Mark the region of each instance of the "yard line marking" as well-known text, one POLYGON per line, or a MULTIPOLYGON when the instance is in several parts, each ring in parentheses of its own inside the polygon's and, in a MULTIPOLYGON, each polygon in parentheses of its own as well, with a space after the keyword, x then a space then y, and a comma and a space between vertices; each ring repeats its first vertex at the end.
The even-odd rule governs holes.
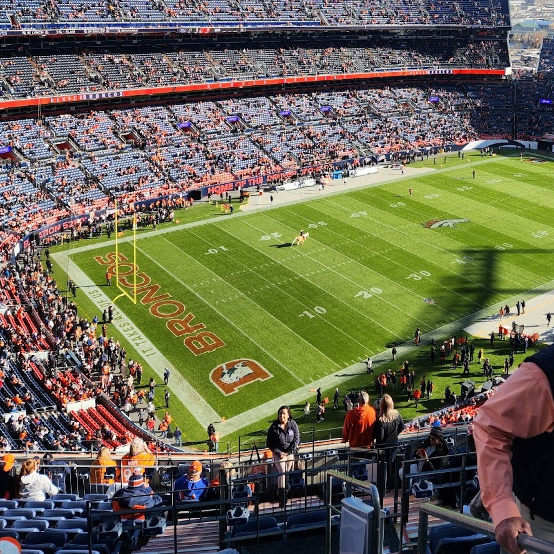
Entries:
MULTIPOLYGON (((326 269, 331 271, 340 277, 359 287, 364 288, 366 285, 353 280, 337 271, 332 270, 331 267, 314 258, 311 250, 304 249, 300 255, 311 260, 326 269)), ((358 264, 365 270, 388 281, 397 287, 401 288, 423 300, 424 296, 418 294, 414 291, 380 273, 368 267, 364 266, 357 260, 352 260, 352 263, 358 264)), ((425 322, 420 319, 413 316, 392 302, 379 295, 378 299, 388 305, 400 312, 404 313, 407 319, 411 319, 419 326, 426 326, 425 322)), ((385 327, 377 321, 371 318, 366 313, 360 312, 364 318, 368 320, 374 325, 380 327, 399 339, 403 339, 398 334, 385 327)), ((331 251, 342 256, 347 256, 329 247, 327 247, 327 251, 331 251)), ((296 271, 280 259, 280 263, 292 271, 296 271)), ((247 222, 243 222, 245 223, 258 231, 262 230, 247 222)), ((348 306, 348 307, 357 311, 354 307, 342 301, 340 302, 348 306)), ((444 308, 437 306, 440 310, 452 313, 444 308)), ((276 220, 280 225, 290 227, 288 225, 276 220)), ((264 216, 271 218, 271 214, 264 214, 264 216)), ((326 252, 323 248, 318 252, 326 252)))
MULTIPOLYGON (((415 239, 413 236, 399 228, 395 227, 392 225, 388 225, 380 220, 372 219, 369 215, 363 219, 372 221, 374 223, 378 222, 380 226, 404 235, 405 236, 409 236, 410 240, 425 244, 426 246, 442 252, 447 255, 452 254, 447 250, 434 243, 430 242, 419 237, 415 239)), ((490 206, 473 199, 471 201, 478 204, 479 208, 473 208, 472 213, 485 213, 488 217, 490 213, 490 206)), ((495 227, 490 227, 491 230, 501 233, 515 240, 522 241, 520 234, 507 234, 505 226, 499 229, 495 227)), ((480 285, 481 283, 465 277, 463 273, 456 273, 449 268, 442 268, 450 271, 455 275, 463 278, 470 282, 480 285)), ((521 264, 514 264, 510 262, 504 262, 519 270, 524 269, 521 264)), ((386 215, 390 215, 389 213, 377 207, 372 206, 373 210, 378 211, 386 215)), ((458 244, 462 247, 467 246, 467 245, 458 241, 454 238, 450 238, 450 240, 458 244)), ((479 235, 470 231, 466 231, 469 235, 480 239, 479 235)), ((407 207, 402 209, 411 213, 416 213, 418 212, 407 207)), ((355 198, 351 199, 367 207, 367 204, 355 198)), ((391 241, 379 236, 381 240, 388 242, 394 245, 391 241)), ((494 222, 499 218, 489 217, 488 220, 494 222)), ((446 194, 452 194, 449 192, 439 188, 438 190, 446 194)), ((331 202, 329 199, 325 201, 330 204, 336 205, 336 202, 331 202)), ((491 204, 498 203, 496 199, 491 199, 491 204)), ((520 282, 513 280, 515 284, 522 286, 520 282)), ((355 222, 348 221, 347 224, 351 225, 355 222)), ((329 214, 320 210, 325 215, 329 216, 329 214)), ((531 275, 536 276, 536 274, 528 271, 531 275)), ((512 221, 512 225, 517 228, 514 222, 512 221)), ((525 244, 532 244, 524 240, 525 244)), ((521 254, 524 256, 529 256, 529 254, 521 254)), ((346 209, 342 206, 338 206, 342 209, 346 209)), ((353 226, 357 229, 360 229, 360 227, 353 226)), ((542 281, 537 280, 539 285, 542 281)), ((404 224, 407 221, 402 220, 404 224)), ((434 265, 438 265, 435 262, 434 265)))
MULTIPOLYGON (((222 232, 225 232, 239 242, 257 251, 267 259, 268 255, 265 252, 255 245, 251 245, 249 244, 241 238, 226 229, 221 229, 222 232)), ((288 293, 291 298, 306 310, 310 310, 311 306, 306 305, 303 301, 298 298, 291 291, 288 293)), ((331 326, 340 334, 348 336, 349 335, 326 318, 322 318, 327 322, 327 324, 331 326)), ((209 246, 213 246, 208 240, 194 233, 194 231, 192 232, 199 241, 203 241, 209 246)), ((276 288, 283 284, 279 282, 277 283, 271 283, 265 286, 268 288, 276 288)), ((326 294, 336 299, 341 305, 346 303, 334 295, 326 291, 326 294)), ((325 355, 314 346, 304 339, 304 341, 314 349, 322 354, 331 361, 329 357, 325 355)), ((366 346, 351 337, 348 338, 354 342, 355 342, 365 349, 366 346)), ((367 318, 363 312, 360 312, 354 308, 351 308, 362 316, 367 318)), ((289 330, 290 327, 281 321, 281 325, 289 330)), ((236 259, 235 263, 240 264, 246 267, 240 260, 236 259)), ((249 269, 250 273, 255 273, 255 269, 249 269)), ((336 362, 332 363, 340 367, 336 362)), ((387 331, 394 335, 390 330, 387 331)), ((202 264, 199 260, 196 262, 202 264)), ((276 263, 274 260, 272 265, 276 263)))
MULTIPOLYGON (((429 280, 438 287, 451 293, 452 295, 461 297, 468 301, 476 307, 479 308, 483 307, 482 305, 465 296, 446 287, 438 282, 437 280, 430 278, 429 280)), ((387 256, 381 252, 374 252, 373 255, 383 258, 390 262, 392 266, 399 266, 403 268, 409 273, 413 270, 399 261, 387 256)), ((369 246, 366 246, 358 241, 340 235, 329 226, 325 226, 326 231, 334 234, 338 236, 343 240, 356 245, 359 248, 369 249, 369 246)), ((349 226, 358 231, 367 232, 365 229, 355 225, 349 221, 344 221, 340 220, 341 224, 349 226)), ((437 262, 431 261, 423 256, 418 252, 416 255, 426 262, 443 270, 442 266, 439 266, 437 262)), ((384 223, 379 222, 380 226, 388 228, 397 232, 402 232, 400 229, 384 223)), ((337 215, 330 214, 315 207, 314 209, 318 211, 325 216, 340 219, 337 215)), ((395 246, 393 242, 382 237, 378 239, 395 246)), ((445 308, 440 306, 437 306, 448 313, 454 314, 445 308)), ((418 295, 422 300, 425 296, 418 295)), ((335 204, 327 200, 328 204, 335 204)), ((366 220, 371 219, 367 216, 366 220)), ((383 274, 379 273, 377 274, 384 276, 383 274)), ((345 207, 342 211, 346 211, 345 207)), ((377 220, 373 220, 375 224, 377 220)), ((451 271, 449 267, 447 271, 451 271)), ((455 274, 462 278, 459 274, 455 274)), ((403 233, 402 234, 407 235, 407 233, 403 233)), ((369 232, 368 235, 372 236, 369 232)))

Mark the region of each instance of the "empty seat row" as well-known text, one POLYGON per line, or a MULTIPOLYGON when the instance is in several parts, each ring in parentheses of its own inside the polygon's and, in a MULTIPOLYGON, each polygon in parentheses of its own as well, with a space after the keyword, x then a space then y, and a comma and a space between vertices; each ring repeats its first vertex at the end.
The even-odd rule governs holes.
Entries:
POLYGON ((79 506, 82 506, 83 510, 86 509, 86 502, 89 501, 94 506, 101 502, 109 500, 109 496, 105 494, 90 493, 84 495, 81 499, 77 494, 67 493, 59 493, 43 501, 38 501, 19 499, 0 499, 0 512, 3 509, 29 508, 37 511, 49 509, 53 509, 59 507, 78 509, 79 506))

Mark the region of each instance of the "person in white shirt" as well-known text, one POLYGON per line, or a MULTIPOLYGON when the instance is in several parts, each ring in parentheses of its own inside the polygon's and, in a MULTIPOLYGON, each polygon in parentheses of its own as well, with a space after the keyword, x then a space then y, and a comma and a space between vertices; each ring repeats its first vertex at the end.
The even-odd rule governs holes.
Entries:
POLYGON ((48 476, 38 473, 38 462, 34 459, 28 459, 23 463, 19 479, 19 492, 18 497, 25 500, 44 501, 47 497, 58 493, 58 488, 52 482, 48 476))

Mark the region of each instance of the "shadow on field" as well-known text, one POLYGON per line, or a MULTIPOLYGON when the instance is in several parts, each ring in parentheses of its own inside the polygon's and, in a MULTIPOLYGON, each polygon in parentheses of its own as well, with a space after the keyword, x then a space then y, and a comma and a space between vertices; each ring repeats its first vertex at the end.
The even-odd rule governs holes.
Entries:
POLYGON ((368 370, 364 369, 358 372, 346 373, 337 373, 336 376, 339 377, 353 377, 361 375, 368 372, 366 371, 368 370))
POLYGON ((288 242, 286 243, 270 245, 270 247, 276 248, 280 248, 291 247, 292 245, 292 243, 288 242))

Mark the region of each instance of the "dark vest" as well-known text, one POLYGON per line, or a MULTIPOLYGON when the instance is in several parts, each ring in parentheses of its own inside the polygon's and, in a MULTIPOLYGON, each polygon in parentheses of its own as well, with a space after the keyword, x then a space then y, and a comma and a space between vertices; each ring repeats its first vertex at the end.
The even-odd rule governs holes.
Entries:
MULTIPOLYGON (((554 470, 553 466, 554 454, 554 433, 545 433, 529 439, 515 438, 512 449, 513 489, 515 494, 523 504, 529 508, 531 515, 535 514, 546 520, 554 522, 554 470)), ((533 356, 526 358, 525 362, 531 362, 540 367, 547 377, 554 395, 554 346, 548 346, 533 356)), ((520 406, 523 411, 525 406, 520 406)))

